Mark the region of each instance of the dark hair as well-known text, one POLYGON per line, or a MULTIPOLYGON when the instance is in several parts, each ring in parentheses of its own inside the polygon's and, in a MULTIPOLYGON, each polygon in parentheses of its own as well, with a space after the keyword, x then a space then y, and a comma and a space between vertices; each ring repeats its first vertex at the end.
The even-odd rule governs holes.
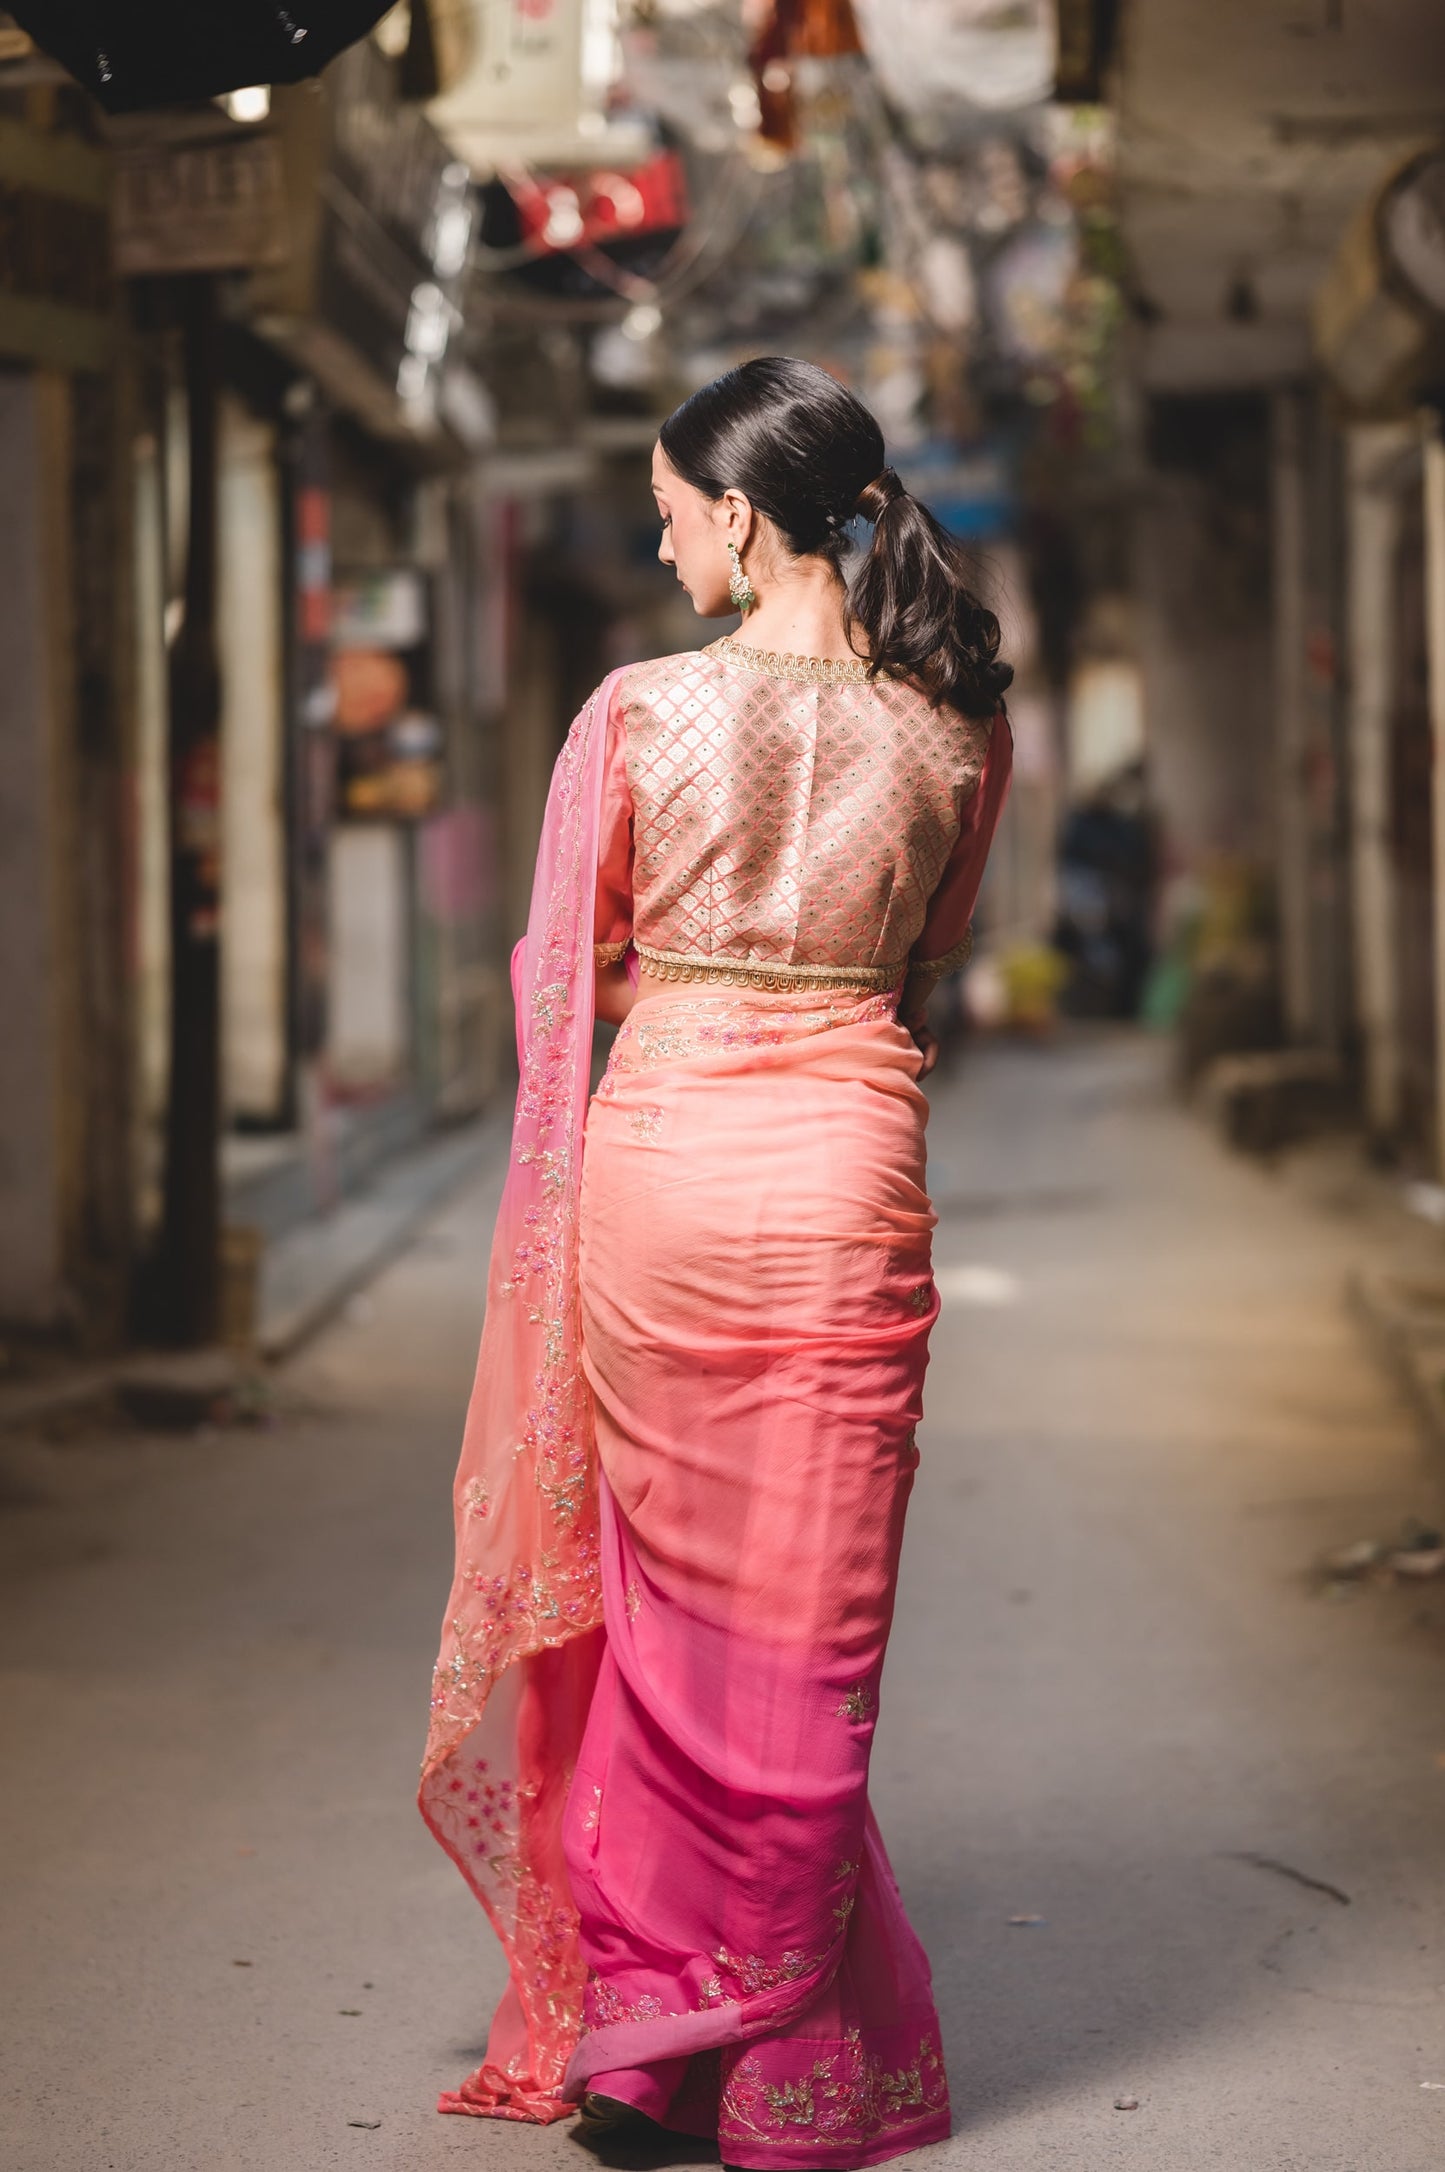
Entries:
POLYGON ((659 438, 669 464, 685 481, 715 501, 729 488, 739 490, 774 524, 793 555, 822 555, 842 571, 849 522, 857 516, 872 522, 872 538, 848 596, 846 618, 850 641, 856 626, 866 637, 870 668, 913 681, 936 703, 946 701, 974 716, 991 716, 1014 674, 999 658, 999 622, 968 587, 971 569, 962 548, 884 462, 884 441, 877 421, 857 397, 819 366, 790 357, 761 357, 730 370, 689 397, 663 422, 659 438))

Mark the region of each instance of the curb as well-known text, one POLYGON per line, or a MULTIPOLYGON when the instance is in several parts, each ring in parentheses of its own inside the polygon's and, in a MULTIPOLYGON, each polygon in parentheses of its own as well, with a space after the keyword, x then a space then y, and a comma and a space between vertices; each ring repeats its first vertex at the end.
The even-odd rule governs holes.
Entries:
POLYGON ((291 1356, 412 1241, 420 1226, 453 1194, 485 1175, 508 1151, 512 1126, 511 1106, 456 1131, 440 1134, 382 1167, 364 1191, 280 1238, 265 1249, 258 1282, 256 1343, 260 1359, 273 1364, 291 1356))
POLYGON ((263 1253, 259 1269, 255 1349, 129 1350, 110 1359, 59 1366, 50 1377, 0 1388, 0 1435, 87 1417, 101 1424, 123 1411, 145 1423, 177 1428, 205 1424, 219 1405, 249 1398, 261 1373, 291 1356, 412 1241, 418 1231, 448 1197, 487 1174, 507 1154, 513 1117, 510 1106, 460 1130, 442 1133, 381 1167, 363 1192, 270 1243, 263 1253))

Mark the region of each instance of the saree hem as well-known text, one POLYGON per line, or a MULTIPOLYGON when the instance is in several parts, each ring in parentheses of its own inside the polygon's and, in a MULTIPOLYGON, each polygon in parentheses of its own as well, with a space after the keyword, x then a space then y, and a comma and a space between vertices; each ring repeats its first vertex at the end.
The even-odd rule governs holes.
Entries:
POLYGON ((736 2172, 799 2172, 804 2165, 828 2168, 828 2172, 853 2172, 949 2139, 951 2132, 951 2115, 946 2111, 930 2115, 915 2125, 889 2132, 857 2151, 843 2144, 782 2144, 774 2148, 748 2143, 746 2155, 726 2155, 722 2161, 736 2172))
POLYGON ((560 2086, 560 2093, 578 2099, 597 2073, 630 2071, 659 2062, 716 2050, 747 2040, 740 2006, 725 2007, 619 2023, 589 2031, 577 2043, 560 2086))
MULTIPOLYGON (((723 2162, 744 2172, 793 2172, 813 2164, 850 2172, 947 2138, 951 2127, 950 2103, 936 2018, 930 2009, 884 2027, 850 2028, 835 2037, 764 2036, 721 2050, 721 2063, 680 2052, 674 2032, 671 2058, 660 2053, 629 2068, 598 2066, 591 2078, 603 2093, 631 2105, 668 2131, 716 2139, 723 2162)), ((615 2040, 618 2030, 594 2033, 615 2040)))

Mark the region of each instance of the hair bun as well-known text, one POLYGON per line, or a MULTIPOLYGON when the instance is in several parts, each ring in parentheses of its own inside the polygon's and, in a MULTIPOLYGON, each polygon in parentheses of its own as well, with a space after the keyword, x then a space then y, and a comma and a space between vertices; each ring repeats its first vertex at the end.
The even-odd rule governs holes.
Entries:
POLYGON ((874 523, 886 508, 907 494, 905 486, 893 468, 886 465, 860 492, 854 506, 854 514, 874 523))

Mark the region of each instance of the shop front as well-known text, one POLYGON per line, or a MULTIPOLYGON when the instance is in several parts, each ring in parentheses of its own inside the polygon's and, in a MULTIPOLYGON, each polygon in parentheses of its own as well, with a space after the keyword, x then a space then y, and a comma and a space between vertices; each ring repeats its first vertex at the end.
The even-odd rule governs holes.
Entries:
POLYGON ((136 643, 140 711, 141 1203, 153 1235, 164 1228, 174 1064, 169 1034, 174 960, 167 906, 175 815, 165 787, 176 634, 185 621, 193 399, 176 309, 206 281, 215 318, 215 652, 221 693, 208 816, 216 841, 221 1212, 238 1259, 336 1205, 400 1150, 483 1105, 499 1073, 504 980, 493 913, 492 692, 472 663, 497 566, 482 547, 476 469, 490 425, 486 394, 448 353, 470 220, 468 178, 417 107, 401 97, 401 64, 369 39, 336 62, 321 89, 275 90, 268 111, 242 126, 214 109, 137 123, 124 153, 121 232, 146 364, 136 458, 136 643))

